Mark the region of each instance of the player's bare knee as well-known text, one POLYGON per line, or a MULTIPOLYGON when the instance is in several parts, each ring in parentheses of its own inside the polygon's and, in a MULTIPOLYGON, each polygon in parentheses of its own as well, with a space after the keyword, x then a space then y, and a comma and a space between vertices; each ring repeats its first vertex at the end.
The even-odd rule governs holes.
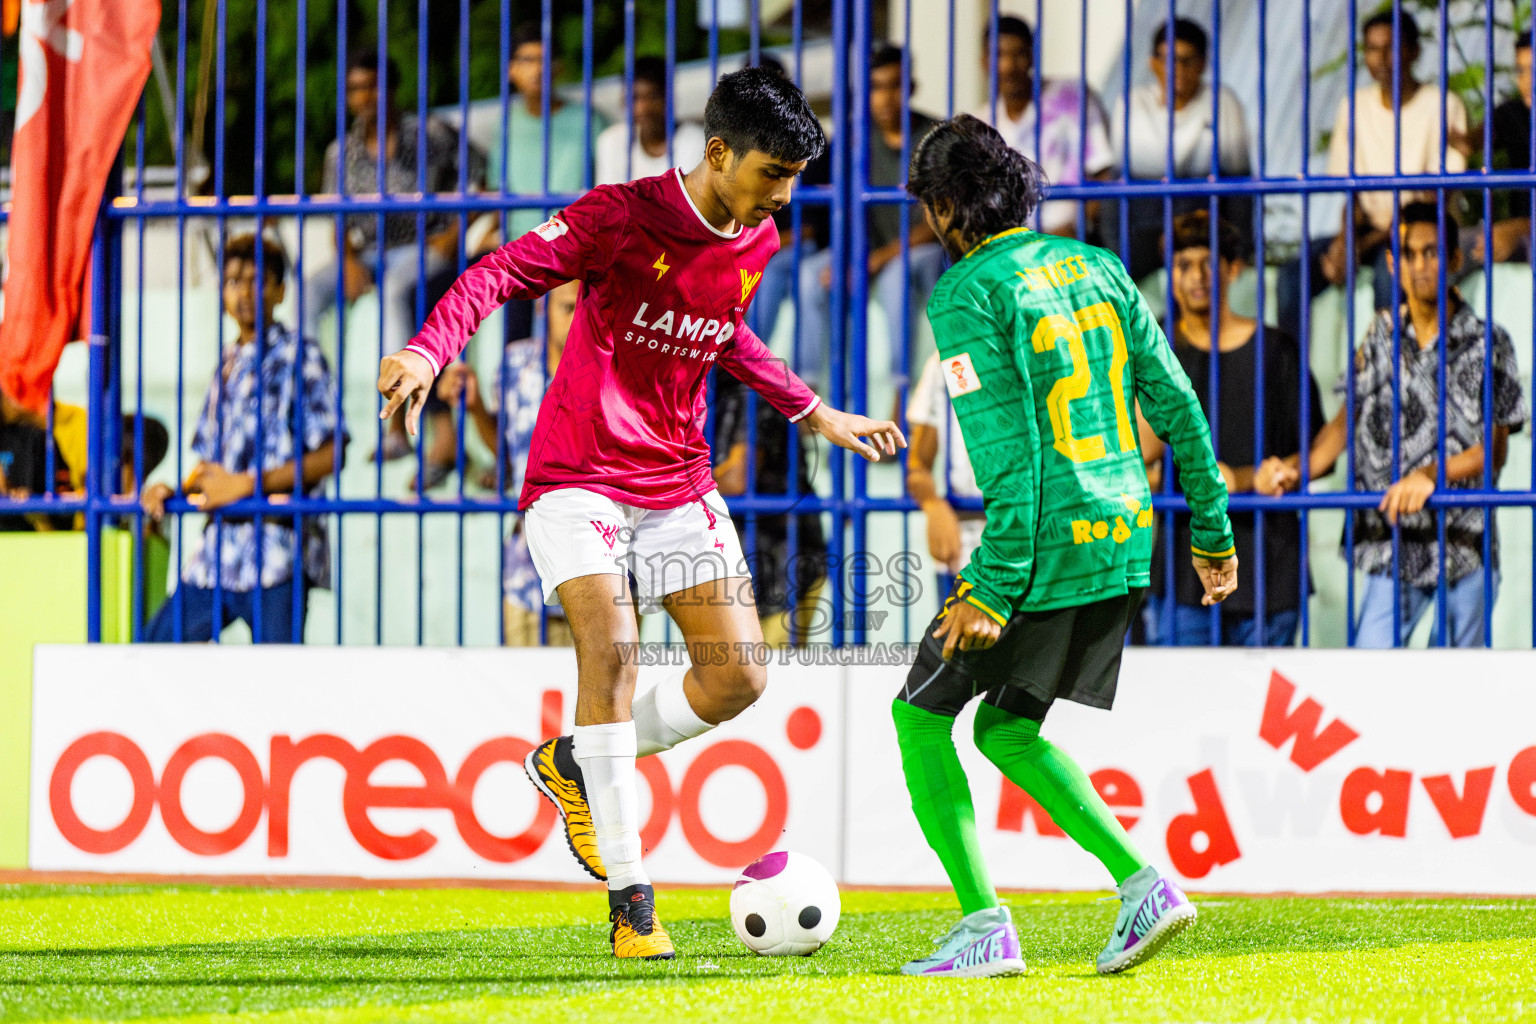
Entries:
POLYGON ((701 685, 712 700, 718 711, 725 713, 727 717, 733 717, 754 703, 767 687, 767 669, 747 660, 723 665, 710 666, 706 669, 695 668, 701 685))
POLYGON ((726 672, 725 689, 743 709, 756 701, 767 688, 767 669, 752 662, 742 662, 729 666, 726 672))
POLYGON ((748 698, 747 703, 755 702, 767 688, 767 671, 766 667, 753 663, 749 664, 740 664, 735 667, 736 681, 736 691, 744 698, 748 698))

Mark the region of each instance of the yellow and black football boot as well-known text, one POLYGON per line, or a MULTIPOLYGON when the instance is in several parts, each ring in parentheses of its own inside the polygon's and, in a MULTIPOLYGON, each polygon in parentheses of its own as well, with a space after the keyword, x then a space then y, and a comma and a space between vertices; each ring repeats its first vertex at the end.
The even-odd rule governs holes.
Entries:
POLYGON ((581 771, 574 758, 572 737, 563 736, 545 741, 529 753, 524 762, 525 773, 541 793, 554 804, 562 819, 568 846, 582 867, 596 879, 606 881, 607 875, 599 854, 594 825, 581 771))
POLYGON ((674 958, 675 950, 671 939, 657 918, 652 887, 643 883, 609 893, 612 928, 610 937, 615 957, 655 960, 666 960, 674 958))

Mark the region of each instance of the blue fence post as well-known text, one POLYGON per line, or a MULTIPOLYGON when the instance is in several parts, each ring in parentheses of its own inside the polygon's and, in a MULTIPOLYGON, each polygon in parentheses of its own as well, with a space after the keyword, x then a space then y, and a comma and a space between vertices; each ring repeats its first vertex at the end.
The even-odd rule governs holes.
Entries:
MULTIPOLYGON (((849 148, 849 14, 846 4, 834 3, 832 23, 833 73, 832 117, 833 125, 830 154, 832 197, 830 220, 833 269, 848 267, 848 224, 853 198, 851 194, 849 148)), ((845 538, 849 517, 846 493, 844 450, 828 445, 828 458, 832 476, 834 501, 833 528, 829 548, 833 645, 843 645, 845 538)), ((843 372, 847 337, 845 287, 832 287, 830 298, 829 391, 836 406, 844 407, 848 393, 843 372)))
POLYGON ((114 290, 109 287, 115 272, 111 259, 110 236, 121 229, 107 215, 113 200, 121 191, 121 160, 120 156, 108 177, 101 201, 92 243, 87 425, 86 504, 85 512, 87 551, 87 640, 98 644, 102 638, 102 592, 101 533, 105 510, 111 506, 111 494, 116 490, 107 480, 105 451, 107 394, 116 339, 109 334, 109 298, 114 290))

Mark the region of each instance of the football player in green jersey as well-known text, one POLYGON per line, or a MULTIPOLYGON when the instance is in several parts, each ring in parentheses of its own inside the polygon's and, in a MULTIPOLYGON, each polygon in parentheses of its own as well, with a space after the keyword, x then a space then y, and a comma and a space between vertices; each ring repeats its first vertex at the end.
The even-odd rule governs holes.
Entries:
POLYGON ((908 188, 955 261, 937 284, 928 307, 950 396, 987 506, 982 541, 928 632, 893 713, 914 812, 957 892, 963 917, 932 955, 903 966, 908 975, 969 976, 1016 973, 1024 968, 1008 909, 999 905, 980 851, 970 793, 951 735, 955 716, 980 693, 974 737, 982 753, 1045 809, 1057 825, 1102 862, 1117 884, 1122 906, 1111 938, 1095 964, 1101 973, 1117 972, 1148 958, 1196 916, 1193 904, 1133 844, 1075 761, 1040 736, 1041 723, 1056 698, 1108 709, 1113 702, 1125 634, 1148 584, 1153 540, 1151 498, 1136 432, 1136 406, 1173 451, 1191 514, 1192 556, 1210 605, 1229 597, 1237 585, 1237 567, 1224 486, 1198 399, 1148 308, 1116 256, 1084 243, 1030 230, 1025 226, 1045 190, 1042 171, 981 121, 963 115, 930 130, 913 154, 908 188))

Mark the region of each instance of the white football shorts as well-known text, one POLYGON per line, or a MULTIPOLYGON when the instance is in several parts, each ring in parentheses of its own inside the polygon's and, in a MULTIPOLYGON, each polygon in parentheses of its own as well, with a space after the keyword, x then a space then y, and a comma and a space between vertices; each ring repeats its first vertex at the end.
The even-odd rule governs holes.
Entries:
POLYGON ((524 529, 546 603, 555 598, 557 586, 568 580, 594 574, 634 575, 641 613, 660 611, 662 597, 714 580, 750 576, 741 544, 725 503, 717 490, 669 511, 639 508, 583 488, 563 488, 543 493, 525 512, 524 529))

